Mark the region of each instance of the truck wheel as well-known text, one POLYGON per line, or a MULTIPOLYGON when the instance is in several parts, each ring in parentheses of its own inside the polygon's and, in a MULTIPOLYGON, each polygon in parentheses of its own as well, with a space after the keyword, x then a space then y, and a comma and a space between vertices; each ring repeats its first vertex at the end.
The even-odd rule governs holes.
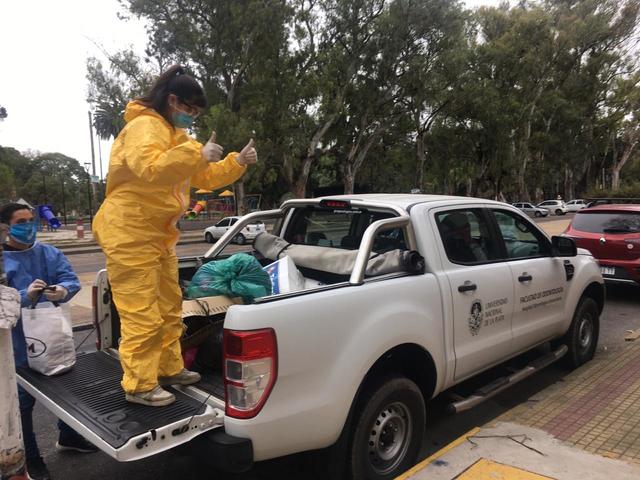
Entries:
POLYGON ((595 301, 589 297, 583 297, 580 301, 576 309, 570 328, 563 338, 563 343, 567 345, 568 351, 565 358, 568 366, 572 368, 577 368, 593 358, 597 346, 599 334, 599 310, 595 301))
POLYGON ((205 235, 205 241, 208 243, 213 243, 214 241, 214 239, 211 233, 207 232, 205 235))
POLYGON ((370 480, 393 479, 412 466, 422 444, 426 419, 424 399, 419 388, 413 381, 401 376, 389 376, 374 383, 361 394, 355 414, 352 430, 350 452, 348 462, 351 478, 359 480, 370 480))

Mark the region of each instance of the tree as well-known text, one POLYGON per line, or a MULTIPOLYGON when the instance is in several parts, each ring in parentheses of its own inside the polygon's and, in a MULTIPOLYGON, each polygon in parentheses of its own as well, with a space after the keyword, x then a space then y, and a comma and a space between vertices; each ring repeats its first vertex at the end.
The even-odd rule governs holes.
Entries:
POLYGON ((0 105, 0 121, 2 121, 7 118, 8 114, 6 108, 0 105))

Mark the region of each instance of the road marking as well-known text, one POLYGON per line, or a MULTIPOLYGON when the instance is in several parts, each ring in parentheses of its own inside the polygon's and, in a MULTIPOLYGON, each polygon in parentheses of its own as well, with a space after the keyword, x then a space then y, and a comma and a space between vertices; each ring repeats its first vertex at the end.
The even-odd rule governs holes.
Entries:
POLYGON ((405 480, 427 467, 428 465, 454 448, 466 441, 467 438, 476 434, 480 431, 480 427, 475 427, 475 428, 466 433, 453 441, 432 455, 428 457, 407 471, 394 479, 397 480, 405 480))
POLYGON ((499 463, 483 458, 482 458, 475 463, 461 474, 454 479, 457 480, 555 480, 550 477, 544 476, 537 474, 511 466, 499 463))

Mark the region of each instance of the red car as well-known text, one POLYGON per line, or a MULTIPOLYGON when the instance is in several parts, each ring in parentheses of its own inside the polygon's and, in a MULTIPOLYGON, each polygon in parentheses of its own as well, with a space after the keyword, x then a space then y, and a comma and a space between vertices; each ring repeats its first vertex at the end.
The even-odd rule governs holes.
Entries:
POLYGON ((607 204, 581 209, 575 216, 573 220, 563 235, 574 239, 578 247, 589 250, 600 263, 603 278, 608 282, 640 285, 640 204, 607 204))

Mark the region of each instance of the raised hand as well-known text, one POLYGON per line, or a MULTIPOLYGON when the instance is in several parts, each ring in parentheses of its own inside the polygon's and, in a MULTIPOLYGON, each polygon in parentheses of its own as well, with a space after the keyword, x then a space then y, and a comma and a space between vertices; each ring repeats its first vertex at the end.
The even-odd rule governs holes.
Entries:
POLYGON ((216 133, 217 132, 213 131, 209 140, 202 148, 201 153, 203 159, 208 162, 217 162, 221 160, 224 148, 222 146, 216 143, 216 133))
POLYGON ((246 165, 253 164, 257 163, 257 153, 254 147, 254 140, 250 139, 248 143, 242 150, 238 156, 236 160, 240 165, 246 165))

